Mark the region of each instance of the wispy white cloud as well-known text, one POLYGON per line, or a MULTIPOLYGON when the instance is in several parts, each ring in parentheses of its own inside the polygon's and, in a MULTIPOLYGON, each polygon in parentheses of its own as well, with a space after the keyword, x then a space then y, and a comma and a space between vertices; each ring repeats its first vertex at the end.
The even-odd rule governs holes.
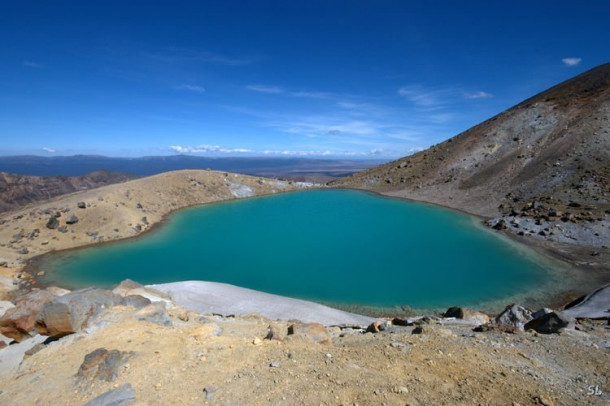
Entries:
POLYGON ((184 85, 175 86, 176 90, 182 90, 200 93, 203 93, 207 90, 203 87, 198 85, 186 84, 182 84, 184 85))
POLYGON ((327 92, 315 91, 293 91, 277 86, 273 86, 257 84, 252 85, 248 85, 246 88, 249 90, 262 93, 275 94, 282 94, 288 96, 299 98, 320 99, 331 99, 335 97, 332 93, 327 92))
POLYGON ((582 60, 582 58, 570 57, 568 58, 563 58, 562 61, 565 66, 571 67, 576 66, 580 64, 582 60))
POLYGON ((464 98, 467 99, 478 99, 493 98, 494 96, 493 94, 483 91, 476 91, 478 92, 468 93, 464 93, 464 98))
POLYGON ((456 90, 452 88, 440 88, 434 89, 426 88, 420 85, 411 85, 399 88, 398 93, 399 95, 404 97, 417 106, 421 108, 430 109, 440 108, 448 103, 449 99, 455 96, 456 90))
POLYGON ((267 122, 266 125, 274 128, 286 133, 304 135, 310 137, 331 136, 335 136, 343 134, 348 135, 367 135, 374 134, 377 130, 375 125, 369 122, 361 121, 342 121, 339 119, 327 117, 303 117, 301 121, 297 120, 267 122))
POLYGON ((243 153, 248 153, 255 152, 251 150, 243 148, 229 148, 216 145, 208 145, 188 146, 175 145, 168 147, 172 150, 179 153, 243 153))
POLYGON ((249 90, 262 93, 275 94, 279 94, 284 93, 284 90, 279 87, 275 86, 255 85, 248 85, 247 88, 249 90))
POLYGON ((297 91, 288 93, 292 96, 300 98, 325 99, 329 99, 333 97, 334 96, 330 93, 326 92, 306 91, 297 91))
POLYGON ((23 66, 30 68, 39 69, 40 69, 44 66, 40 64, 32 61, 26 60, 23 61, 23 66))
POLYGON ((47 147, 43 147, 42 150, 49 153, 55 153, 56 151, 55 149, 47 147))
POLYGON ((373 149, 369 151, 339 150, 323 149, 325 150, 265 150, 261 152, 265 155, 292 156, 318 156, 322 157, 335 156, 362 157, 382 155, 384 149, 373 149))
POLYGON ((213 145, 183 146, 175 145, 168 148, 180 154, 198 153, 225 153, 229 154, 236 153, 241 153, 260 156, 264 155, 271 156, 317 156, 321 157, 340 156, 361 157, 382 155, 385 149, 375 148, 367 151, 343 150, 334 148, 320 149, 275 149, 255 150, 243 148, 229 148, 213 145))

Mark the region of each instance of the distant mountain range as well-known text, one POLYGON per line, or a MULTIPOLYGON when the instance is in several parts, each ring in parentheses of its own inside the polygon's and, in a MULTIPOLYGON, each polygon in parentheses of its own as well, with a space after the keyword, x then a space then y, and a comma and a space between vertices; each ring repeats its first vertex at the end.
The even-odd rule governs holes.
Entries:
POLYGON ((320 182, 343 176, 374 166, 383 162, 370 160, 347 160, 325 159, 252 157, 244 158, 215 158, 184 155, 143 157, 137 158, 119 158, 91 155, 83 155, 48 157, 25 155, 27 156, 10 156, 0 157, 0 171, 22 175, 45 176, 82 176, 88 173, 102 170, 129 174, 133 176, 147 176, 169 171, 187 169, 211 169, 258 176, 282 177, 294 180, 308 180, 313 177, 320 182))

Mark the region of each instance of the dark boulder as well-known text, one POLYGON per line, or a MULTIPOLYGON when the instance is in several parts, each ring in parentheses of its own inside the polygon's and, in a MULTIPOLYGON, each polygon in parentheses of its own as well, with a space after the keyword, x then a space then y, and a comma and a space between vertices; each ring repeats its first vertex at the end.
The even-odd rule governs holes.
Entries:
POLYGON ((539 333, 548 334, 558 333, 563 329, 572 329, 575 325, 575 319, 567 314, 558 311, 545 314, 538 318, 532 320, 524 326, 525 330, 534 330, 539 333))
POLYGON ((46 227, 50 229, 55 229, 58 227, 59 223, 56 217, 54 216, 50 216, 46 224, 46 227))
POLYGON ((98 348, 85 356, 84 360, 79 369, 76 376, 82 379, 86 379, 99 380, 109 382, 113 382, 117 378, 119 369, 132 354, 132 353, 115 350, 108 351, 106 348, 98 348))
POLYGON ((66 224, 74 224, 78 222, 79 220, 77 216, 73 214, 71 214, 66 220, 66 224))

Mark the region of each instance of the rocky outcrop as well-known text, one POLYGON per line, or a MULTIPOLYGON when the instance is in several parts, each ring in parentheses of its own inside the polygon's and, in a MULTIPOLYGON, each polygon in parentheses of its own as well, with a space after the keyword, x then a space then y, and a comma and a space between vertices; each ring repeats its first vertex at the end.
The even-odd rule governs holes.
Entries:
POLYGON ((92 380, 99 380, 109 382, 115 381, 118 375, 119 369, 128 359, 128 358, 134 354, 117 350, 108 350, 104 348, 99 348, 86 355, 76 375, 79 379, 92 380))
POLYGON ((54 299, 54 295, 45 290, 36 290, 19 297, 14 302, 15 306, 7 310, 0 318, 0 333, 19 342, 35 334, 36 321, 38 320, 45 305, 54 299))
POLYGON ((525 324, 532 320, 532 312, 525 308, 516 304, 512 304, 507 306, 504 311, 499 314, 495 319, 495 323, 514 327, 520 330, 524 329, 525 324))
POLYGON ((78 331, 84 328, 89 318, 99 314, 101 309, 117 305, 121 303, 121 297, 106 290, 92 288, 78 291, 72 292, 63 296, 57 297, 45 305, 40 315, 38 323, 38 329, 42 334, 54 337, 61 337, 78 331))

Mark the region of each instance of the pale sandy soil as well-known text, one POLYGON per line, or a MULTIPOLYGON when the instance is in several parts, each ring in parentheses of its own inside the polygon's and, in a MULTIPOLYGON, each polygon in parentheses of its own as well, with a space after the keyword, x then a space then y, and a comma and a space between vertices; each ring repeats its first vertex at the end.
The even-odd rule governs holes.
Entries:
POLYGON ((99 322, 102 327, 88 334, 80 333, 60 339, 24 360, 19 370, 0 382, 0 403, 8 405, 80 405, 107 391, 127 383, 136 390, 136 405, 265 405, 607 405, 610 400, 610 357, 605 347, 609 336, 602 326, 596 326, 586 333, 574 331, 560 335, 473 333, 469 327, 450 325, 424 325, 424 334, 412 334, 413 327, 395 327, 390 331, 374 334, 328 327, 331 344, 322 344, 306 339, 286 339, 287 322, 274 322, 256 315, 236 318, 207 317, 199 320, 192 313, 188 322, 172 317, 173 328, 131 319, 133 308, 117 306, 99 322), (85 355, 100 347, 134 353, 118 370, 117 379, 111 383, 94 379, 79 379, 76 375, 85 355), (285 341, 264 340, 270 324, 285 341), (589 395, 590 389, 597 387, 602 395, 589 395))

